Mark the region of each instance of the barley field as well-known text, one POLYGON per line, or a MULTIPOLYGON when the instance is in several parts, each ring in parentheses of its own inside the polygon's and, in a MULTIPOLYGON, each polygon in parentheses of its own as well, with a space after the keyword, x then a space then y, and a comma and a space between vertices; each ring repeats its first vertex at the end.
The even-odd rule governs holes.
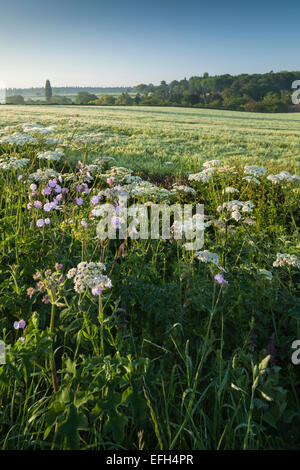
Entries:
POLYGON ((0 449, 40 449, 165 450, 300 449, 300 320, 299 283, 300 255, 299 232, 300 114, 261 114, 185 108, 66 106, 0 106, 0 341, 0 449), (141 223, 138 216, 122 218, 119 197, 124 196, 129 204, 139 203, 148 214, 153 206, 170 207, 174 204, 204 205, 204 245, 199 249, 188 250, 188 232, 180 240, 174 235, 178 227, 195 226, 195 215, 183 222, 170 215, 170 237, 141 239, 141 223), (107 223, 117 233, 125 223, 125 237, 99 237, 98 226, 106 203, 115 208, 115 214, 107 223))

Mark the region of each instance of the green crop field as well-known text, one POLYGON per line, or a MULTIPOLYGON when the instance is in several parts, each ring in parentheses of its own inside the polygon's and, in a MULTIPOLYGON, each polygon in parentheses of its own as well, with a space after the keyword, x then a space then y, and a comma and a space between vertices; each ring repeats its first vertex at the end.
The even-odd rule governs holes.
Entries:
POLYGON ((188 170, 195 171, 204 161, 217 158, 226 160, 243 159, 244 163, 253 164, 272 165, 283 169, 300 167, 300 113, 288 114, 260 114, 200 109, 145 107, 65 107, 61 106, 37 107, 26 106, 22 107, 1 106, 0 125, 30 121, 45 123, 54 123, 61 122, 60 135, 65 133, 64 123, 70 118, 85 120, 84 129, 103 132, 104 141, 100 149, 117 157, 125 163, 133 165, 134 169, 146 169, 152 172, 157 170, 165 172, 164 164, 169 161, 173 162, 175 169, 168 167, 167 171, 175 172, 188 170))
POLYGON ((148 107, 38 106, 0 106, 0 449, 198 450, 219 449, 300 449, 300 346, 296 341, 300 336, 299 274, 300 264, 299 224, 300 114, 260 114, 198 109, 148 107), (175 207, 204 208, 204 245, 188 249, 193 239, 187 226, 195 231, 197 216, 187 215, 177 218, 175 207), (151 225, 149 219, 155 209, 169 212, 169 230, 156 237, 140 237, 145 217, 147 230, 151 225), (114 210, 100 230, 105 210, 114 210), (123 213, 122 199, 133 211, 123 213))

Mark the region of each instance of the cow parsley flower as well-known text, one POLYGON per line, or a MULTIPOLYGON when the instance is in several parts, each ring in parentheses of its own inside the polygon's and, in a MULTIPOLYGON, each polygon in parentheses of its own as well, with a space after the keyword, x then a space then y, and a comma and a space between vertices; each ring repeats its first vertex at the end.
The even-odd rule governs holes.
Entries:
POLYGON ((212 161, 207 161, 203 163, 203 167, 206 168, 212 168, 221 164, 222 162, 219 160, 210 160, 212 161))
POLYGON ((267 171, 268 170, 263 167, 262 167, 254 165, 247 165, 249 166, 245 166, 244 171, 246 175, 248 175, 253 176, 257 178, 263 176, 267 171))
POLYGON ((206 183, 211 179, 211 173, 206 171, 207 170, 204 170, 198 173, 188 175, 188 180, 191 181, 201 182, 206 183))
POLYGON ((277 253, 276 258, 277 259, 273 262, 273 266, 276 267, 292 266, 293 267, 300 268, 300 261, 297 257, 296 255, 292 255, 284 253, 285 254, 279 253, 277 253))
POLYGON ((277 184, 282 183, 282 184, 291 182, 291 183, 295 181, 300 179, 300 177, 296 175, 292 175, 288 172, 286 171, 282 171, 282 172, 276 175, 271 174, 267 176, 267 179, 271 181, 273 184, 277 184))
POLYGON ((38 143, 37 139, 36 139, 29 135, 17 132, 10 135, 6 136, 1 139, 0 138, 0 143, 5 144, 12 146, 23 146, 27 144, 34 144, 38 143))
POLYGON ((26 158, 8 157, 3 157, 1 158, 0 159, 0 170, 8 171, 9 170, 18 170, 23 168, 29 164, 30 160, 26 158))
POLYGON ((215 253, 210 252, 207 250, 203 250, 205 251, 199 251, 195 253, 195 257, 202 262, 207 263, 212 263, 218 266, 218 255, 215 253))
POLYGON ((110 278, 104 274, 106 268, 104 264, 100 262, 81 262, 74 268, 70 269, 67 275, 68 279, 74 278, 74 290, 78 293, 83 293, 86 289, 90 289, 94 296, 99 294, 93 294, 93 289, 97 289, 97 292, 99 292, 112 287, 112 284, 110 278))

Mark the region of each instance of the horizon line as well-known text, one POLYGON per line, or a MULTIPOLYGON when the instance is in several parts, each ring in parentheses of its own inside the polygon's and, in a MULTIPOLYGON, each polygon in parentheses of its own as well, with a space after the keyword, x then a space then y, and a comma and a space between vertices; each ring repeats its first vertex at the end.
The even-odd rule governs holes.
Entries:
MULTIPOLYGON (((287 73, 300 73, 300 70, 283 70, 277 71, 271 70, 263 73, 255 72, 250 73, 248 72, 244 72, 232 74, 227 72, 225 73, 210 75, 208 71, 198 75, 191 75, 188 79, 186 75, 184 78, 174 79, 169 82, 166 82, 167 84, 173 81, 177 81, 179 82, 183 80, 188 80, 194 77, 204 78, 204 73, 208 73, 208 78, 218 77, 228 75, 234 77, 242 75, 264 75, 272 73, 272 74, 287 73)), ((148 83, 141 82, 135 85, 113 85, 115 86, 109 85, 51 85, 52 89, 53 88, 134 88, 142 84, 150 85, 159 86, 160 82, 165 80, 163 79, 156 85, 152 82, 146 82, 148 83)), ((6 90, 11 89, 20 89, 25 90, 43 88, 46 86, 44 85, 40 85, 38 86, 28 86, 24 87, 20 86, 10 86, 4 87, 6 90)), ((51 84, 51 79, 49 83, 51 84)))

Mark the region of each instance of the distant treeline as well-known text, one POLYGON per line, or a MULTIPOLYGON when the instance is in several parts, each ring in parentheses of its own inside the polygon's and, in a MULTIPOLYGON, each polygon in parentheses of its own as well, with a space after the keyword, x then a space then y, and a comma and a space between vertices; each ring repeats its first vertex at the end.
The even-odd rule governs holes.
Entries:
MULTIPOLYGON (((134 87, 73 87, 64 87, 52 87, 53 95, 75 95, 81 91, 87 92, 95 94, 108 93, 121 93, 126 91, 130 92, 134 91, 134 87)), ((33 87, 31 88, 7 88, 6 90, 7 96, 20 95, 24 97, 32 96, 40 97, 44 97, 45 89, 44 87, 33 87)))
POLYGON ((292 85, 293 82, 300 79, 300 72, 291 72, 283 71, 278 73, 254 74, 244 74, 233 76, 228 74, 217 76, 209 76, 208 72, 201 76, 196 76, 179 81, 175 80, 167 84, 164 80, 158 86, 141 84, 136 87, 135 91, 139 93, 142 97, 140 104, 176 106, 185 106, 219 108, 223 108, 235 110, 240 110, 264 112, 285 112, 293 109, 291 98, 293 92, 292 85))
MULTIPOLYGON (((159 85, 147 84, 141 84, 135 87, 102 88, 80 87, 61 87, 52 89, 53 95, 47 100, 47 104, 107 105, 146 106, 178 106, 223 109, 259 112, 284 112, 300 110, 299 106, 292 105, 291 97, 293 92, 292 83, 300 78, 300 72, 291 72, 284 71, 276 73, 272 72, 264 74, 248 74, 211 76, 207 73, 178 81, 174 80, 169 83, 162 81, 159 85), (71 100, 70 95, 76 96, 71 100)), ((43 97, 45 93, 45 88, 33 88, 24 90, 18 89, 9 89, 7 95, 7 104, 45 104, 43 97), (41 96, 41 100, 31 98, 41 96), (25 101, 25 97, 30 97, 25 101)))

